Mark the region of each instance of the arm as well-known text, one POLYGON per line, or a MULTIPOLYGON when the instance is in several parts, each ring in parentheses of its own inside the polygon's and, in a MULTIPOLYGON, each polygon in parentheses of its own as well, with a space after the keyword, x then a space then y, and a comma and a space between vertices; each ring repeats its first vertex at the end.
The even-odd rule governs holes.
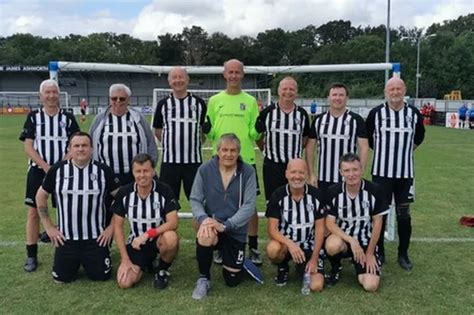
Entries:
POLYGON ((316 142, 316 138, 308 138, 305 149, 305 153, 306 161, 308 169, 308 182, 310 185, 317 186, 317 174, 314 170, 314 164, 315 162, 314 157, 317 152, 316 142))
POLYGON ((113 227, 114 232, 114 236, 116 241, 116 244, 120 254, 121 260, 119 267, 117 271, 117 278, 119 282, 124 280, 127 275, 130 268, 133 272, 138 273, 139 269, 132 263, 129 257, 126 249, 123 225, 125 220, 121 215, 114 214, 113 219, 114 229, 113 227))
POLYGON ((33 143, 33 139, 26 138, 24 142, 24 150, 28 157, 44 170, 45 173, 47 173, 50 167, 50 165, 45 162, 34 148, 33 143))
POLYGON ((162 143, 162 130, 164 129, 160 128, 156 128, 154 129, 155 131, 155 136, 160 143, 162 143))
POLYGON ((302 249, 296 243, 289 239, 284 236, 278 229, 279 220, 277 218, 269 217, 268 222, 267 230, 269 235, 271 239, 276 241, 286 246, 293 260, 297 263, 303 263, 305 260, 305 255, 302 249))
POLYGON ((372 222, 373 226, 371 239, 370 239, 367 250, 366 251, 366 258, 367 262, 366 267, 367 272, 371 274, 376 274, 376 263, 374 253, 378 240, 381 235, 382 225, 382 220, 383 220, 381 215, 374 215, 376 216, 372 216, 372 222))
POLYGON ((373 149, 374 144, 373 139, 375 128, 375 111, 373 108, 369 113, 367 117, 365 127, 366 125, 366 130, 368 139, 368 143, 370 148, 373 149))
POLYGON ((357 139, 358 151, 362 166, 364 172, 365 168, 366 169, 368 158, 369 145, 368 140, 367 138, 358 137, 357 139))
POLYGON ((205 210, 204 205, 205 200, 204 191, 204 185, 205 185, 203 181, 201 169, 199 168, 195 178, 193 184, 189 202, 190 203, 194 219, 196 219, 200 225, 205 219, 209 217, 205 210))
POLYGON ((315 273, 317 270, 319 256, 319 254, 323 246, 324 241, 325 229, 325 218, 321 218, 315 221, 315 243, 311 257, 306 267, 306 272, 315 273))
POLYGON ((39 216, 44 227, 54 246, 57 247, 64 245, 65 239, 64 235, 58 230, 52 221, 49 215, 47 202, 48 202, 49 193, 42 188, 44 187, 40 187, 37 192, 36 197, 36 202, 39 216))

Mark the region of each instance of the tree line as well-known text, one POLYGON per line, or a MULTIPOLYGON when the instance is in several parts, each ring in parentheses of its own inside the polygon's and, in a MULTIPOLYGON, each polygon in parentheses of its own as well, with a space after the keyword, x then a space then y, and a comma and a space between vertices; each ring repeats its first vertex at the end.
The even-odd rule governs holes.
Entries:
MULTIPOLYGON (((262 65, 266 66, 321 64, 366 63, 379 63, 385 61, 385 26, 353 26, 350 21, 335 20, 319 26, 310 25, 295 31, 288 31, 278 28, 258 33, 256 37, 244 36, 232 38, 220 32, 209 34, 200 26, 185 27, 180 34, 167 33, 157 36, 156 40, 140 40, 125 34, 105 33, 96 33, 85 36, 71 34, 64 37, 45 38, 26 34, 17 34, 7 37, 0 37, 0 65, 45 65, 52 60, 158 65, 221 65, 227 59, 238 58, 248 65, 262 65)), ((391 38, 390 61, 402 63, 402 78, 406 81, 409 95, 415 96, 417 45, 420 39, 420 78, 419 97, 432 97, 441 98, 452 90, 461 90, 464 98, 474 99, 474 13, 456 19, 433 24, 426 29, 400 27, 390 30, 391 38)), ((352 72, 348 73, 316 73, 295 75, 299 83, 300 95, 310 97, 325 96, 328 83, 335 81, 342 81, 349 85, 352 97, 382 97, 384 72, 352 72)), ((281 76, 263 77, 259 85, 275 87, 281 76)))

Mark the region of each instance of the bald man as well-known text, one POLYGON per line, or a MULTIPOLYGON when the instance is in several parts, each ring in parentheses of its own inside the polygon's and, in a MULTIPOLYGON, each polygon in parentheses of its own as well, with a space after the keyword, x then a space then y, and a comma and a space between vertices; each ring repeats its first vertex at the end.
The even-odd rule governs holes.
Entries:
MULTIPOLYGON (((243 161, 251 165, 255 168, 256 163, 254 146, 256 141, 259 137, 259 133, 255 130, 255 124, 259 113, 256 99, 251 95, 242 90, 242 81, 244 77, 244 66, 242 62, 236 59, 232 59, 225 62, 223 75, 226 82, 226 89, 210 98, 208 104, 207 121, 205 131, 213 144, 214 153, 216 153, 217 144, 220 138, 224 134, 233 133, 237 136, 241 143, 241 149, 240 154, 243 161)), ((258 243, 257 239, 258 231, 258 218, 256 210, 248 227, 249 257, 254 264, 261 266, 262 262, 258 248, 258 243)), ((222 263, 222 259, 217 255, 214 260, 217 263, 222 263)), ((260 195, 258 181, 256 178, 257 195, 260 195)))
POLYGON ((188 92, 189 77, 187 72, 184 68, 178 67, 173 67, 168 75, 168 82, 172 91, 169 95, 158 102, 153 122, 153 126, 155 130, 155 135, 162 145, 163 152, 163 156, 160 173, 160 180, 168 184, 172 189, 176 199, 179 200, 181 184, 183 185, 185 195, 188 200, 190 195, 192 186, 197 170, 202 163, 202 152, 201 148, 202 140, 202 127, 205 121, 206 110, 206 105, 203 99, 188 92))
POLYGON ((324 285, 324 259, 323 255, 324 231, 326 210, 321 191, 317 188, 307 184, 308 174, 307 163, 300 158, 289 161, 285 174, 288 184, 280 187, 273 193, 267 207, 266 215, 268 219, 268 232, 270 240, 267 246, 267 256, 277 267, 276 285, 281 286, 286 285, 289 275, 289 261, 293 260, 301 277, 305 272, 310 274, 310 291, 320 292, 324 285))
MULTIPOLYGON (((387 81, 384 91, 386 102, 374 108, 370 111, 366 121, 366 127, 369 139, 369 145, 373 150, 372 177, 373 181, 381 186, 385 194, 385 198, 390 202, 394 198, 399 238, 398 257, 398 262, 402 269, 411 271, 413 266, 408 256, 408 251, 412 230, 409 204, 414 201, 415 192, 414 187, 414 150, 423 142, 425 131, 421 114, 414 106, 407 104, 404 100, 406 89, 404 81, 396 76, 387 81)), ((384 260, 383 236, 381 236, 378 245, 381 249, 382 261, 384 260)), ((386 216, 383 223, 385 228, 386 216)))

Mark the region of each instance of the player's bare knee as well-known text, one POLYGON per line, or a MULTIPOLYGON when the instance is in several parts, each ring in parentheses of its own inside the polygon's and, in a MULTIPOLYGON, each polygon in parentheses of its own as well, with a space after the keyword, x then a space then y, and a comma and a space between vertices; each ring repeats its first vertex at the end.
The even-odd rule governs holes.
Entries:
POLYGON ((209 237, 205 236, 201 236, 197 238, 197 240, 198 244, 205 247, 209 247, 214 245, 218 242, 216 240, 217 236, 213 235, 209 237))
POLYGON ((174 249, 178 246, 179 238, 176 232, 174 231, 166 231, 159 237, 158 242, 158 246, 160 250, 160 251, 165 250, 169 250, 174 249))
POLYGON ((323 290, 324 286, 324 278, 322 274, 317 273, 317 274, 311 276, 310 289, 314 292, 320 292, 323 290))
POLYGON ((362 286, 366 292, 376 292, 378 289, 380 281, 380 277, 373 275, 365 274, 359 276, 359 281, 362 286))
POLYGON ((274 240, 270 240, 268 244, 266 249, 267 253, 267 257, 273 262, 280 260, 281 260, 281 255, 282 249, 283 251, 282 244, 279 242, 274 240))
POLYGON ((330 235, 325 242, 325 249, 328 255, 332 256, 342 252, 344 249, 344 243, 340 237, 334 235, 330 235))

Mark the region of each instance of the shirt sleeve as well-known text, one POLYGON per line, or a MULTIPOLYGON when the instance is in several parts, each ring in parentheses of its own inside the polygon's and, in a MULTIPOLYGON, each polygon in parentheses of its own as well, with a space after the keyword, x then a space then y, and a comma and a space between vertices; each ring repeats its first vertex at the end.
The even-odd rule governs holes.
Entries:
POLYGON ((251 105, 250 121, 249 128, 249 136, 251 140, 255 140, 259 139, 260 135, 260 133, 255 129, 257 119, 259 115, 258 106, 257 102, 255 98, 253 98, 251 105))
POLYGON ((265 109, 259 114, 255 124, 255 128, 258 133, 262 133, 266 131, 265 124, 266 117, 268 113, 268 112, 272 106, 270 106, 265 109))
POLYGON ((317 115, 312 122, 309 129, 308 137, 313 139, 317 139, 316 126, 316 122, 318 119, 319 115, 317 115))
POLYGON ((124 204, 126 196, 126 186, 120 188, 116 196, 115 197, 114 201, 111 206, 110 211, 122 217, 125 217, 127 213, 126 208, 125 210, 124 204))
POLYGON ((120 180, 116 177, 115 176, 111 168, 104 164, 102 164, 103 167, 106 180, 106 189, 109 194, 114 191, 118 188, 120 187, 120 180))
POLYGON ((304 127, 302 136, 305 137, 309 136, 310 132, 310 123, 309 116, 307 112, 307 111, 302 108, 303 114, 304 123, 304 127))
POLYGON ((80 128, 76 120, 74 115, 68 113, 69 122, 68 131, 67 129, 68 137, 69 137, 73 134, 80 131, 80 128))
POLYGON ((163 99, 158 102, 154 115, 153 124, 153 128, 158 129, 162 129, 163 127, 163 117, 162 112, 163 104, 165 103, 166 99, 163 99))
POLYGON ((160 186, 161 188, 161 193, 165 199, 164 211, 164 215, 165 215, 173 211, 177 211, 181 208, 178 200, 175 198, 174 194, 169 186, 163 183, 162 182, 160 186))
POLYGON ((390 207, 389 209, 389 204, 381 190, 380 186, 374 183, 372 183, 373 187, 373 193, 375 197, 375 202, 373 210, 371 214, 372 216, 379 215, 385 215, 389 213, 390 207))
POLYGON ((417 117, 417 120, 415 128, 414 143, 418 146, 423 142, 425 135, 425 128, 423 122, 423 118, 420 112, 415 108, 414 110, 417 117))
POLYGON ((48 193, 51 194, 54 192, 56 175, 59 167, 63 162, 58 162, 51 167, 48 172, 47 172, 42 184, 42 188, 48 193))
POLYGON ((356 121, 356 136, 359 138, 368 138, 366 127, 364 121, 361 116, 358 115, 354 116, 354 117, 356 121))
POLYGON ((366 128, 367 138, 368 136, 369 147, 373 149, 374 145, 373 134, 374 136, 375 126, 375 108, 370 111, 366 120, 366 128))
POLYGON ((34 139, 35 137, 35 124, 33 116, 31 113, 29 113, 25 121, 22 132, 20 133, 19 140, 24 141, 27 139, 34 139))
POLYGON ((281 220, 281 207, 279 201, 279 195, 276 190, 270 198, 269 202, 267 205, 265 216, 268 218, 274 218, 280 220, 281 220))
POLYGON ((198 97, 198 101, 201 106, 202 110, 202 112, 199 123, 200 126, 204 126, 206 120, 207 108, 206 102, 203 99, 199 98, 198 97))

